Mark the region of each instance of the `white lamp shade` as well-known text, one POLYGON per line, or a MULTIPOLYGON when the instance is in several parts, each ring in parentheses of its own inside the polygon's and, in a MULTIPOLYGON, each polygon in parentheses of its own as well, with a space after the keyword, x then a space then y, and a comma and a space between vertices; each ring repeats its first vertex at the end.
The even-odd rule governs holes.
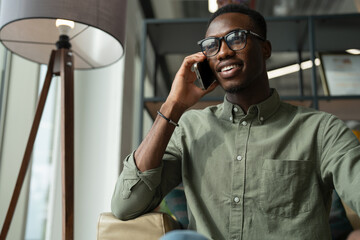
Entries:
POLYGON ((59 38, 59 29, 55 26, 56 19, 65 19, 75 21, 75 26, 68 34, 74 55, 74 67, 77 69, 86 69, 97 68, 109 65, 120 59, 124 51, 123 46, 125 39, 126 0, 15 0, 1 0, 0 27, 0 38, 3 44, 11 51, 23 57, 39 63, 47 64, 49 59, 50 54, 59 38))

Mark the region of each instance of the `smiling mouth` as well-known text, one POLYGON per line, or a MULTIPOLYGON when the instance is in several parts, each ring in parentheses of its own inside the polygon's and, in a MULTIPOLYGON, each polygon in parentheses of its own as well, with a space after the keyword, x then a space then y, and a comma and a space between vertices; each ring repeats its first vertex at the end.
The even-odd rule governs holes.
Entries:
POLYGON ((236 64, 232 65, 226 66, 220 69, 220 72, 224 72, 229 71, 236 68, 240 68, 240 65, 236 64))

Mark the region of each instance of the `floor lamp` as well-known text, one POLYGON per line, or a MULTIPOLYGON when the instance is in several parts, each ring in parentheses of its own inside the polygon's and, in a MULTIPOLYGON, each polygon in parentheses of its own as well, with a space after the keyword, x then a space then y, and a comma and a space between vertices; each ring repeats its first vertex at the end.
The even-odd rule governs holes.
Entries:
POLYGON ((126 0, 59 0, 55 1, 41 0, 32 1, 24 0, 2 0, 0 18, 0 39, 5 47, 11 51, 27 59, 44 64, 48 64, 48 69, 43 87, 38 102, 34 119, 26 147, 23 159, 5 220, 0 233, 0 240, 5 240, 13 217, 22 186, 30 161, 33 147, 41 117, 53 75, 59 75, 61 79, 61 145, 62 179, 62 239, 69 240, 74 239, 74 69, 92 69, 107 66, 117 61, 123 54, 123 45, 125 37, 126 0))

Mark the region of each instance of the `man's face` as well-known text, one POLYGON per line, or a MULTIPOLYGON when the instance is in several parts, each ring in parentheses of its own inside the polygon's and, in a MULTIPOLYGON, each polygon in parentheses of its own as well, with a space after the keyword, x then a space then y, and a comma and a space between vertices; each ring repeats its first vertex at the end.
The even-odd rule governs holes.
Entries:
MULTIPOLYGON (((269 54, 264 49, 265 42, 249 34, 247 36, 247 42, 244 49, 236 51, 231 50, 223 39, 222 41, 220 49, 217 55, 208 58, 209 63, 217 78, 220 84, 227 92, 234 93, 239 92, 251 86, 255 86, 262 81, 267 80, 266 73, 265 61, 269 54)), ((259 30, 255 29, 249 16, 239 13, 225 13, 215 18, 210 25, 206 33, 206 37, 222 37, 233 30, 238 29, 249 30, 259 34, 259 30)))

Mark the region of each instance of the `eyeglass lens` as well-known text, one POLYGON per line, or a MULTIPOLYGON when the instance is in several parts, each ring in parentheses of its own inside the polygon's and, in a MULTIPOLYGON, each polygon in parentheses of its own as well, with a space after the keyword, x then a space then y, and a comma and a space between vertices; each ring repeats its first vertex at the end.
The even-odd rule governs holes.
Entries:
MULTIPOLYGON (((240 50, 244 48, 246 44, 246 35, 245 31, 233 31, 225 36, 224 39, 229 48, 235 51, 240 50)), ((217 54, 220 49, 221 43, 222 38, 209 38, 204 40, 201 44, 202 51, 203 51, 206 56, 213 56, 217 54)))

